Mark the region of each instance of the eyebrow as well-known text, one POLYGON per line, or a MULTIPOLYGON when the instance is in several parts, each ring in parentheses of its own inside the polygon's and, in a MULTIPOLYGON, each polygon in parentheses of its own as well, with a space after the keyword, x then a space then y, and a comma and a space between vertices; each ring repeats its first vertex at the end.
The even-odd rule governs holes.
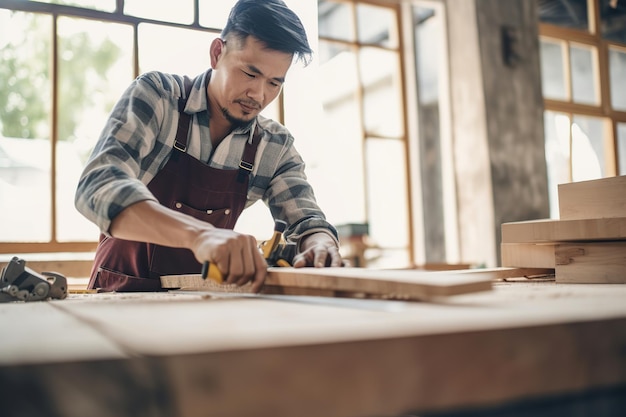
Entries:
MULTIPOLYGON (((248 69, 252 72, 259 75, 264 76, 264 75, 261 70, 256 67, 253 65, 248 65, 248 69)), ((283 77, 273 77, 272 79, 282 84, 283 83, 285 82, 285 78, 283 77)))

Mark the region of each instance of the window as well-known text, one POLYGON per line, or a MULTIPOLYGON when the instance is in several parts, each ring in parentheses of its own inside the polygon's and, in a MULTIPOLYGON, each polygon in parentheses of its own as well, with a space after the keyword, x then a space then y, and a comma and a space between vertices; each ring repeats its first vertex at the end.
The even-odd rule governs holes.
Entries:
MULTIPOLYGON (((220 1, 214 11, 198 0, 156 3, 133 0, 49 0, 0 3, 0 99, 0 253, 11 254, 38 252, 89 252, 95 250, 99 232, 95 226, 82 217, 74 208, 74 194, 78 178, 112 107, 129 83, 140 73, 155 69, 194 76, 210 67, 208 48, 211 41, 218 35, 235 0, 220 1)), ((288 0, 302 17, 301 8, 314 6, 314 1, 288 0)), ((264 114, 282 121, 278 100, 264 114)), ((272 223, 260 232, 266 235, 274 229, 272 223)), ((307 32, 313 26, 309 18, 307 32)), ((254 226, 259 221, 248 221, 254 226)))
POLYGON ((368 259, 368 266, 405 266, 411 264, 410 217, 407 151, 407 137, 405 125, 403 88, 398 24, 399 14, 397 6, 385 6, 360 2, 320 0, 318 4, 319 50, 319 94, 322 105, 322 118, 324 125, 318 143, 306 150, 305 159, 308 163, 311 180, 315 185, 321 205, 331 208, 328 213, 334 224, 355 223, 368 223, 370 237, 377 248, 376 256, 368 259))
POLYGON ((548 166, 551 207, 551 217, 558 217, 557 187, 559 183, 626 174, 626 147, 624 141, 624 126, 626 122, 626 60, 626 0, 537 0, 540 20, 540 44, 542 85, 545 104, 545 116, 546 156, 548 166))

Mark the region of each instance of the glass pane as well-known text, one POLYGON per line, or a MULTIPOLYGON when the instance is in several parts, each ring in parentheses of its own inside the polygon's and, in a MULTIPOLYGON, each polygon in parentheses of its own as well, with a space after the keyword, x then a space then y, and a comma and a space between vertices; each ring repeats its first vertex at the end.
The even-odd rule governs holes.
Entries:
POLYGON ((199 1, 199 23, 203 26, 210 28, 213 28, 221 30, 226 24, 230 11, 236 2, 236 0, 222 0, 218 1, 199 1))
POLYGON ((418 92, 419 100, 419 154, 421 181, 424 240, 429 243, 424 248, 426 262, 446 262, 445 233, 445 213, 442 168, 442 159, 439 103, 440 95, 439 86, 443 65, 444 26, 442 16, 434 9, 415 7, 413 11, 415 28, 415 42, 418 92))
POLYGON ((560 100, 568 100, 568 95, 565 80, 563 48, 564 43, 557 41, 551 41, 542 38, 540 42, 540 57, 542 80, 542 89, 544 98, 560 100))
POLYGON ((396 21, 396 14, 394 10, 389 8, 363 4, 357 4, 358 41, 362 43, 372 44, 392 48, 396 48, 398 44, 397 28, 396 21))
POLYGON ((601 118, 575 115, 573 119, 572 128, 572 182, 602 178, 608 176, 606 162, 605 140, 609 134, 605 120, 601 118))
POLYGON ((314 131, 322 137, 307 141, 297 140, 297 145, 307 164, 307 175, 314 187, 318 200, 332 222, 337 224, 355 222, 361 223, 366 221, 363 161, 363 142, 359 108, 356 55, 348 46, 342 47, 320 40, 320 63, 318 79, 312 94, 318 97, 322 105, 322 113, 319 118, 324 125, 314 131), (333 152, 327 152, 332 145, 333 152))
POLYGON ((138 29, 139 41, 139 64, 141 73, 156 70, 169 73, 174 73, 193 77, 207 70, 210 66, 209 50, 211 42, 220 35, 201 31, 169 27, 151 24, 140 24, 138 29), (192 50, 182 45, 194 45, 192 50), (163 39, 168 39, 167 45, 163 43, 163 39))
POLYGON ((611 41, 626 44, 626 3, 622 0, 618 1, 614 0, 604 0, 600 2, 601 34, 603 38, 611 41))
POLYGON ((115 11, 116 7, 116 0, 37 0, 40 2, 46 3, 67 5, 76 6, 98 10, 111 12, 115 11))
POLYGON ((570 45, 570 52, 573 101, 578 103, 595 105, 599 104, 599 95, 596 86, 599 84, 596 82, 597 78, 596 51, 595 47, 590 47, 582 45, 570 45))
MULTIPOLYGON (((161 1, 129 0, 124 0, 124 13, 126 14, 149 19, 186 24, 192 23, 194 19, 194 7, 193 0, 161 1)), ((162 38, 161 41, 163 44, 163 40, 168 38, 162 38)), ((210 2, 215 4, 215 1, 210 2)))
POLYGON ((318 24, 319 36, 329 38, 340 40, 351 41, 355 41, 355 36, 353 7, 350 3, 338 2, 327 0, 320 0, 318 3, 318 24))
POLYGON ((619 165, 618 169, 619 175, 626 175, 626 123, 617 123, 617 129, 618 157, 619 165))
POLYGON ((404 136, 399 58, 397 52, 365 47, 360 49, 359 58, 362 87, 362 94, 365 128, 368 135, 398 138, 404 136))
MULTIPOLYGON (((405 156, 405 147, 402 140, 376 139, 367 138, 366 143, 366 164, 369 225, 369 234, 374 244, 383 248, 408 249, 408 209, 407 176, 405 156)), ((389 260, 381 259, 376 261, 376 266, 380 267, 382 263, 390 264, 389 260)), ((380 254, 384 259, 385 251, 380 254)), ((397 262, 395 266, 401 266, 397 262)))
POLYGON ((609 63, 610 81, 611 103, 613 110, 626 111, 626 49, 609 48, 609 63))
POLYGON ((42 242, 51 241, 51 156, 50 133, 51 101, 50 71, 51 53, 51 34, 52 22, 50 16, 30 13, 14 12, 0 9, 0 96, 0 240, 4 242, 16 242, 21 241, 42 242))
POLYGON ((544 23, 584 30, 588 30, 589 25, 587 0, 538 0, 538 10, 540 21, 544 23))
POLYGON ((550 218, 559 218, 558 195, 558 184, 566 183, 570 182, 570 118, 565 114, 547 111, 544 114, 545 144, 545 150, 548 175, 549 198, 550 204, 550 218))
POLYGON ((0 135, 0 239, 4 242, 45 242, 51 240, 50 165, 51 160, 50 135, 50 104, 51 98, 50 63, 52 19, 46 15, 0 10, 0 86, 0 135))
POLYGON ((131 26, 90 20, 60 17, 58 21, 59 51, 58 72, 59 91, 64 92, 59 95, 58 126, 56 194, 57 212, 57 241, 95 241, 98 236, 98 229, 74 209, 74 198, 75 188, 81 172, 114 104, 133 78, 133 30, 131 26))

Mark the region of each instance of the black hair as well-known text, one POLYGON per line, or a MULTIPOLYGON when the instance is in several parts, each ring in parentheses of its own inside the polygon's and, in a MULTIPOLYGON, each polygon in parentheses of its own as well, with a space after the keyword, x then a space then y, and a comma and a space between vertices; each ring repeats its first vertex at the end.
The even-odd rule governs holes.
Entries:
POLYGON ((270 49, 291 54, 295 56, 297 60, 302 60, 305 66, 310 62, 312 53, 305 30, 299 17, 281 0, 239 0, 231 10, 226 25, 223 29, 221 35, 222 39, 226 39, 227 35, 232 34, 242 41, 250 35, 261 41, 270 49))

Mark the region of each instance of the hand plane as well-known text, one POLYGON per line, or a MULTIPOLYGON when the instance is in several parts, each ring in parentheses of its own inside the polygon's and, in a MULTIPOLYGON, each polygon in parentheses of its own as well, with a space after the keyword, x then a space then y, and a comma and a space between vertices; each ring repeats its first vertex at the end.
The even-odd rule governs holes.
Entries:
MULTIPOLYGON (((269 240, 261 242, 258 246, 269 267, 279 266, 283 267, 290 266, 296 253, 296 244, 292 243, 286 243, 282 237, 287 225, 283 220, 275 220, 274 231, 273 235, 269 240)), ((223 283, 223 275, 214 263, 204 262, 201 273, 203 279, 209 278, 218 283, 223 283)))
POLYGON ((0 273, 0 302, 21 301, 36 301, 45 300, 49 298, 56 299, 63 299, 67 297, 68 290, 66 278, 60 274, 52 272, 43 272, 40 274, 25 266, 25 261, 17 257, 13 257, 9 263, 4 267, 0 273))

